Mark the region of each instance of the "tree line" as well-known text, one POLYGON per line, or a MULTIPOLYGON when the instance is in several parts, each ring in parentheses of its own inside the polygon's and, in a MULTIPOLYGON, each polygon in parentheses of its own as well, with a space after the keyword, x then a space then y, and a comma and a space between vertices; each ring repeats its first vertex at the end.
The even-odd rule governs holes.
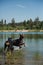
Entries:
POLYGON ((36 30, 34 29, 43 30, 43 21, 41 21, 40 22, 39 17, 36 17, 34 21, 30 18, 30 19, 26 21, 27 20, 25 20, 21 22, 19 22, 17 23, 13 17, 10 23, 6 23, 8 22, 5 20, 3 22, 3 18, 1 21, 0 19, 0 30, 18 30, 27 29, 25 30, 31 29, 32 31, 32 29, 36 30))

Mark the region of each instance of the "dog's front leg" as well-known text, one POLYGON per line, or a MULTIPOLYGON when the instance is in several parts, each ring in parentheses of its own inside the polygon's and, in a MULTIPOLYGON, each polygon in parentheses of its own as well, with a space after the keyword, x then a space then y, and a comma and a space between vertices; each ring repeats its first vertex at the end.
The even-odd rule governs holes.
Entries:
POLYGON ((19 48, 22 48, 21 45, 22 44, 19 44, 19 48))

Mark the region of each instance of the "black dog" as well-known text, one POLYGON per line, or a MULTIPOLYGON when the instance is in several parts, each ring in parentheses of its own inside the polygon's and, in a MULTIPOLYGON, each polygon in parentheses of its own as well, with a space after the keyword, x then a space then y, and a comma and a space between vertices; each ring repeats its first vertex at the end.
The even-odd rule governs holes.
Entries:
POLYGON ((8 42, 7 40, 4 45, 4 49, 5 51, 7 47, 7 50, 9 50, 13 51, 14 47, 13 49, 13 46, 18 46, 20 49, 23 44, 25 47, 25 43, 23 43, 23 41, 24 35, 22 34, 21 33, 19 39, 13 40, 11 39, 13 38, 8 38, 8 42))

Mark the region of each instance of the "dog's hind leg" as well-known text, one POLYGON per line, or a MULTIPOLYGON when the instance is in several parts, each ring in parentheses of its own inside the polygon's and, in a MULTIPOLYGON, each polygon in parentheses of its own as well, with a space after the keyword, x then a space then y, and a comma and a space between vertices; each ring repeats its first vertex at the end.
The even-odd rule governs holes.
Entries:
POLYGON ((7 46, 5 42, 4 47, 4 51, 5 51, 7 46))
POLYGON ((3 51, 5 56, 7 46, 8 45, 4 44, 4 50, 3 51))

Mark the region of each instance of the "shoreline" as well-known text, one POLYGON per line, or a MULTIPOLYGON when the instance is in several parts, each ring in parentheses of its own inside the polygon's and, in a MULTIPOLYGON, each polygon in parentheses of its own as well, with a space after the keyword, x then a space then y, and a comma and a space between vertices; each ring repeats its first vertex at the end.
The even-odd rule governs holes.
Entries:
POLYGON ((43 30, 0 30, 0 32, 43 32, 43 30))

